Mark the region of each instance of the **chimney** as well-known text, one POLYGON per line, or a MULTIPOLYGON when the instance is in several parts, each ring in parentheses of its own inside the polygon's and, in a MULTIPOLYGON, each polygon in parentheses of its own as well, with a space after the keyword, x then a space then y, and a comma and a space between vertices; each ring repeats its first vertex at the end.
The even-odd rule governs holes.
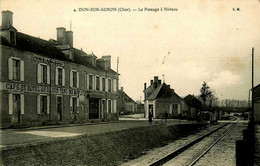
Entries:
POLYGON ((146 90, 146 83, 144 83, 144 90, 146 90))
POLYGON ((161 80, 158 80, 158 86, 161 85, 161 80))
POLYGON ((152 85, 153 84, 153 80, 150 80, 150 84, 152 85))
POLYGON ((13 13, 11 11, 7 10, 6 11, 2 11, 2 26, 6 26, 13 25, 13 13))
POLYGON ((73 47, 73 32, 71 31, 67 31, 65 32, 66 40, 66 44, 67 44, 71 47, 73 47))
POLYGON ((109 55, 105 56, 102 56, 103 59, 107 60, 107 64, 109 69, 111 68, 111 56, 109 55))
POLYGON ((58 45, 65 45, 66 43, 66 33, 65 35, 66 29, 63 27, 59 27, 55 29, 57 29, 57 41, 58 45))
POLYGON ((125 88, 121 87, 121 91, 124 91, 124 89, 125 88))
POLYGON ((158 85, 158 76, 154 76, 154 86, 153 84, 154 89, 156 89, 158 85))

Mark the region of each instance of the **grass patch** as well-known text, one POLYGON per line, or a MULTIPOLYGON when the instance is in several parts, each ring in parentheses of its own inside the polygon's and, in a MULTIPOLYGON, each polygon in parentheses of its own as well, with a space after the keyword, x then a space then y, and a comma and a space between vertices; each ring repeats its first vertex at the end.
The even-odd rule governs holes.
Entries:
POLYGON ((182 136, 185 136, 193 132, 198 128, 204 125, 175 125, 173 126, 157 125, 146 127, 142 127, 113 132, 106 133, 88 136, 88 135, 79 136, 71 138, 53 140, 47 142, 7 149, 1 151, 1 163, 4 165, 99 165, 117 165, 124 161, 136 158, 144 154, 146 150, 161 146, 162 146, 173 140, 182 136))

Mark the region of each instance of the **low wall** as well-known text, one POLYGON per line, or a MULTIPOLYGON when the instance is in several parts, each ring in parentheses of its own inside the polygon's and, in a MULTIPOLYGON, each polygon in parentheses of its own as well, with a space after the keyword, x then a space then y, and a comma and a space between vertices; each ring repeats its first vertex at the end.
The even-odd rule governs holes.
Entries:
POLYGON ((1 150, 1 163, 4 165, 117 165, 123 161, 139 157, 146 150, 161 146, 177 138, 190 134, 200 127, 204 126, 202 123, 197 125, 193 124, 194 125, 176 125, 172 126, 160 125, 156 125, 113 132, 89 136, 85 135, 76 137, 63 139, 30 145, 10 148, 1 150))

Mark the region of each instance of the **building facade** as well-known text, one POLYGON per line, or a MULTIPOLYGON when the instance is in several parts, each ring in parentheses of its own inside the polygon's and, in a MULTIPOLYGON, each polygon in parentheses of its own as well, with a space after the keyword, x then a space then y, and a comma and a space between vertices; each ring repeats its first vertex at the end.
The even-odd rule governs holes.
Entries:
POLYGON ((57 28, 57 40, 50 39, 49 41, 27 35, 17 31, 13 26, 13 13, 10 11, 2 11, 1 39, 0 74, 0 98, 1 126, 6 127, 14 125, 22 125, 31 126, 62 123, 83 123, 92 120, 118 120, 117 100, 118 96, 117 90, 118 88, 118 74, 111 69, 111 55, 98 58, 93 54, 88 54, 83 51, 73 47, 73 31, 67 31, 64 27, 57 28))
POLYGON ((120 90, 118 90, 119 97, 118 101, 118 105, 120 114, 129 114, 136 113, 137 111, 137 103, 130 97, 124 92, 123 88, 122 86, 120 90))
POLYGON ((167 111, 169 119, 170 118, 182 118, 187 117, 187 113, 189 109, 188 105, 184 102, 184 100, 175 93, 173 89, 170 88, 170 85, 164 84, 166 83, 161 83, 161 79, 159 81, 157 76, 155 76, 150 85, 147 89, 146 86, 146 82, 144 85, 144 99, 145 117, 149 117, 148 116, 149 111, 152 111, 153 118, 164 118, 165 111, 166 113, 167 111))
POLYGON ((185 102, 189 107, 190 108, 187 114, 187 118, 190 119, 196 119, 198 114, 201 112, 201 106, 202 102, 192 95, 188 94, 190 95, 188 95, 183 99, 185 102))

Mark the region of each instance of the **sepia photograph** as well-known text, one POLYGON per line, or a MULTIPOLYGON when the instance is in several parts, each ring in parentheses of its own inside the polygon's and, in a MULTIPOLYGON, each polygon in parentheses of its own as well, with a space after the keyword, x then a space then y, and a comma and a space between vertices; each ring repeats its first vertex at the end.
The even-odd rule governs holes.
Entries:
POLYGON ((243 166, 260 165, 260 0, 184 0, 134 0, 130 1, 116 0, 56 0, 0 0, 1 15, 0 66, 0 166, 28 166, 35 165, 68 166, 73 165, 102 166, 243 166))

